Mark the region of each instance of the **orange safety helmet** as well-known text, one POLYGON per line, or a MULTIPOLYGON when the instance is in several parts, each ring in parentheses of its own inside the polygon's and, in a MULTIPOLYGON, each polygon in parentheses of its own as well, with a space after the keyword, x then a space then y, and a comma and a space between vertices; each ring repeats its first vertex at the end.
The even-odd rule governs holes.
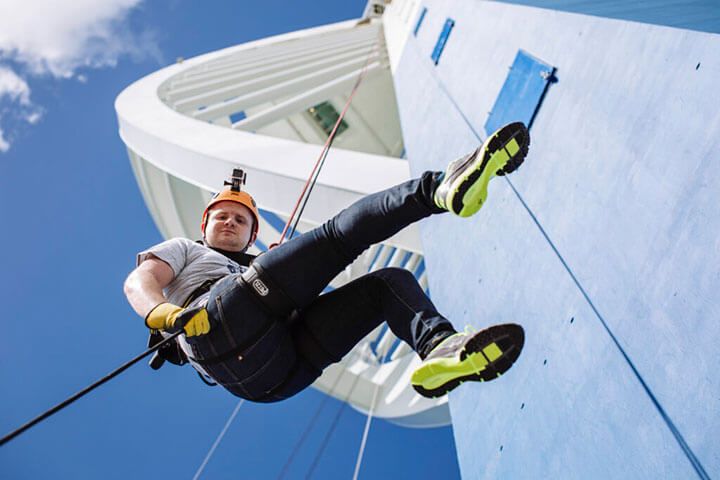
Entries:
POLYGON ((242 191, 233 191, 232 188, 227 188, 222 191, 214 195, 213 197, 206 207, 202 216, 201 231, 204 238, 206 228, 209 210, 216 204, 222 201, 230 201, 238 203, 248 208, 251 212, 254 218, 253 231, 253 237, 257 235, 259 228, 259 213, 255 201, 251 195, 242 191))

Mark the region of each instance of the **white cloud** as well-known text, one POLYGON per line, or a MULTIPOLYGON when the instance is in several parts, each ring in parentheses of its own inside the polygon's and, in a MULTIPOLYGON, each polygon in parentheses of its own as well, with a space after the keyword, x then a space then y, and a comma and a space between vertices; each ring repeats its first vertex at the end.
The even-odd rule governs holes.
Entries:
POLYGON ((42 117, 42 112, 38 110, 29 113, 24 116, 25 120, 32 125, 34 125, 38 123, 42 117))
POLYGON ((9 142, 4 138, 4 133, 2 129, 0 127, 0 152, 6 152, 9 150, 10 146, 9 142))
POLYGON ((0 4, 0 50, 3 56, 12 58, 28 67, 33 74, 49 73, 56 77, 72 77, 78 68, 114 66, 121 55, 143 56, 157 53, 157 46, 152 42, 148 45, 148 38, 140 38, 132 34, 125 20, 130 11, 143 0, 76 0, 61 2, 54 0, 3 0, 0 4))
MULTIPOLYGON (((0 65, 0 105, 8 103, 15 106, 11 110, 12 116, 19 117, 32 125, 36 124, 42 119, 42 109, 35 105, 31 100, 31 91, 26 81, 11 69, 0 65)), ((0 152, 7 152, 10 147, 10 142, 0 127, 0 152)))
MULTIPOLYGON (((16 115, 32 125, 42 118, 42 109, 32 103, 27 78, 46 76, 64 79, 75 77, 81 83, 87 82, 87 75, 77 71, 93 68, 114 67, 121 56, 129 56, 134 59, 153 58, 160 60, 159 48, 150 33, 136 34, 130 29, 127 18, 132 9, 138 6, 143 0, 74 0, 62 2, 55 0, 0 0, 0 101, 8 101, 20 107, 16 115)), ((7 151, 9 144, 5 137, 0 136, 0 151, 7 151)))
POLYGON ((26 81, 19 76, 12 70, 6 67, 0 66, 0 100, 6 97, 13 101, 18 102, 22 105, 26 106, 30 104, 30 89, 26 81))

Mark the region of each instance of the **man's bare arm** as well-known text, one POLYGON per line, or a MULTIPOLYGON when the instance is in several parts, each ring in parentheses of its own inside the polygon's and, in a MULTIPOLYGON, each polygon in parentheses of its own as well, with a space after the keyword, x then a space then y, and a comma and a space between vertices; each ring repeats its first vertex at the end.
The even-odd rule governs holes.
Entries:
POLYGON ((167 301, 163 294, 163 289, 174 279, 175 275, 171 267, 165 262, 155 257, 151 257, 141 263, 127 278, 124 284, 124 292, 132 308, 143 318, 147 317, 148 313, 159 304, 167 301))

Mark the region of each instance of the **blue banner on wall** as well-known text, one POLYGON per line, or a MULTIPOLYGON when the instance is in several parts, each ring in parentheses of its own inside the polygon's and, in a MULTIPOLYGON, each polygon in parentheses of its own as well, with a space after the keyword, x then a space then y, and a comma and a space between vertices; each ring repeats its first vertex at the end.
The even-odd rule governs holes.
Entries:
POLYGON ((530 127, 539 108, 548 86, 554 79, 555 68, 530 55, 523 50, 519 50, 517 54, 485 125, 486 134, 489 134, 506 124, 515 121, 521 121, 530 127))
POLYGON ((431 57, 435 65, 437 65, 447 42, 449 36, 455 24, 455 20, 448 18, 445 23, 436 43, 433 51, 431 57))

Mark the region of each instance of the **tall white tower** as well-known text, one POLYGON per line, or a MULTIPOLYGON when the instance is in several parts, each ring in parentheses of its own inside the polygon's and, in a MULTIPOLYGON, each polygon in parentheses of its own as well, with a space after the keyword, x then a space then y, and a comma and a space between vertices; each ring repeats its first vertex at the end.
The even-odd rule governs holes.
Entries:
MULTIPOLYGON (((135 82, 120 94, 116 102, 121 136, 128 149, 131 164, 146 203, 163 237, 199 238, 199 217, 212 192, 220 187, 233 168, 241 168, 248 173, 248 189, 256 198, 262 215, 258 245, 262 249, 276 241, 308 175, 363 68, 367 72, 339 128, 335 143, 298 227, 301 232, 318 225, 354 200, 409 178, 394 90, 386 37, 392 37, 382 25, 383 2, 370 2, 362 19, 262 39, 178 62, 135 82)), ((409 386, 409 375, 420 359, 384 326, 371 333, 338 364, 329 368, 313 386, 364 411, 373 410, 375 415, 405 426, 427 427, 450 423, 446 398, 432 400, 421 398, 409 386)), ((428 288, 417 230, 411 227, 381 245, 375 245, 331 283, 335 288, 369 271, 387 266, 405 267, 416 275, 423 287, 428 288)), ((419 2, 405 1, 398 14, 410 18, 419 2)), ((397 23, 405 29, 408 22, 397 23)))

